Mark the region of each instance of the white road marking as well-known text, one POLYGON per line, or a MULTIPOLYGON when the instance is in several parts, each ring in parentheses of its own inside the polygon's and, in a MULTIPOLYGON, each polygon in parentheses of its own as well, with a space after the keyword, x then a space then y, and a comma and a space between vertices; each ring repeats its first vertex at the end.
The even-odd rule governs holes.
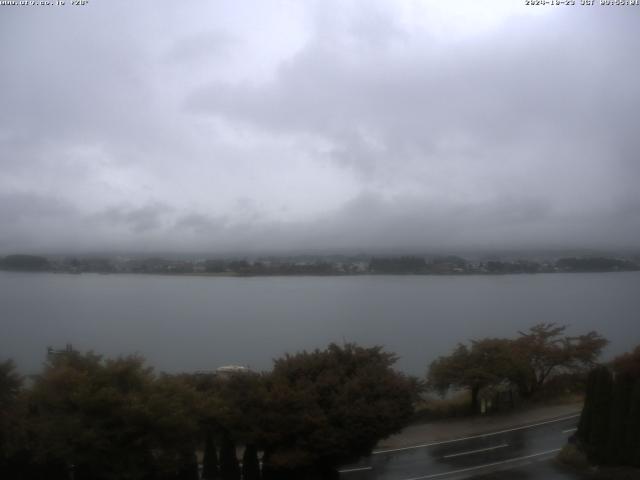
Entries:
POLYGON ((577 430, 577 427, 575 427, 573 428, 567 429, 562 431, 562 433, 570 433, 577 430))
POLYGON ((445 472, 423 476, 410 478, 404 480, 425 480, 435 478, 462 473, 485 468, 501 465, 512 462, 520 461, 554 453, 556 453, 562 449, 554 449, 530 455, 515 458, 502 461, 461 469, 445 472))
POLYGON ((476 435, 455 439, 436 442, 405 447, 373 451, 371 455, 376 455, 383 454, 429 447, 451 443, 474 439, 497 435, 510 432, 522 430, 548 424, 561 422, 567 420, 579 417, 580 414, 573 415, 561 418, 513 428, 503 430, 499 431, 476 435))
POLYGON ((348 473, 362 471, 372 470, 372 467, 370 466, 366 467, 353 468, 340 470, 337 472, 342 473, 348 473))
POLYGON ((462 452, 443 456, 443 458, 452 458, 466 455, 478 453, 485 452, 497 449, 502 448, 508 447, 509 445, 505 443, 500 445, 486 448, 462 452))

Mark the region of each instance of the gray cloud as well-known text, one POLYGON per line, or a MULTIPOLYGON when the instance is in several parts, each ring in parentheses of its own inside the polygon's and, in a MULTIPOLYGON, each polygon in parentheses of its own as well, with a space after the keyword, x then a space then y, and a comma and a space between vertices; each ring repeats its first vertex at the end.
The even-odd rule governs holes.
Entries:
POLYGON ((199 235, 214 235, 222 231, 226 228, 228 222, 224 217, 218 218, 213 218, 202 214, 193 213, 182 216, 175 222, 175 228, 178 235, 185 231, 190 231, 199 235))
POLYGON ((15 194, 4 194, 0 195, 0 224, 1 222, 4 226, 23 221, 33 221, 41 218, 61 216, 73 214, 75 210, 72 206, 59 199, 46 197, 33 193, 19 193, 15 194))
POLYGON ((230 35, 218 30, 210 30, 193 33, 173 43, 165 55, 166 60, 181 63, 188 63, 199 62, 215 56, 227 56, 228 48, 233 45, 234 40, 230 35))
POLYGON ((180 4, 97 2, 85 9, 4 8, 0 20, 0 41, 21 46, 0 57, 4 78, 0 98, 0 217, 3 221, 0 248, 6 252, 21 248, 228 250, 233 249, 450 247, 494 246, 636 246, 640 230, 640 207, 637 120, 640 92, 635 86, 640 70, 634 45, 638 43, 637 8, 562 8, 540 14, 502 2, 490 3, 481 14, 468 13, 474 4, 412 6, 383 1, 282 2, 273 5, 220 2, 196 10, 180 4))
POLYGON ((160 205, 149 205, 135 208, 125 207, 112 207, 96 215, 97 222, 105 221, 117 225, 119 224, 127 226, 133 233, 141 233, 156 230, 161 227, 161 218, 168 210, 166 206, 160 205))

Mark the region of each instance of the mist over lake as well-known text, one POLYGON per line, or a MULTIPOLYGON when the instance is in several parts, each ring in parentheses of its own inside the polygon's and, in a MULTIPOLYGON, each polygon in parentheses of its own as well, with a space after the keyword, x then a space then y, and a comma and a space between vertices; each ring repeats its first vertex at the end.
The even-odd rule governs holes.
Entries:
POLYGON ((640 341, 640 272, 616 273, 458 276, 410 276, 290 277, 247 278, 134 275, 75 275, 0 272, 0 298, 1 312, 0 358, 13 357, 22 373, 38 372, 48 346, 60 348, 69 343, 80 350, 92 350, 107 355, 141 353, 158 370, 172 372, 214 369, 225 364, 243 364, 257 370, 269 369, 273 359, 285 353, 325 346, 329 342, 353 341, 365 345, 379 344, 401 356, 396 366, 409 374, 422 375, 434 357, 448 352, 459 342, 491 336, 510 337, 538 322, 555 322, 569 325, 568 334, 580 334, 595 329, 611 341, 604 358, 629 350, 640 341))

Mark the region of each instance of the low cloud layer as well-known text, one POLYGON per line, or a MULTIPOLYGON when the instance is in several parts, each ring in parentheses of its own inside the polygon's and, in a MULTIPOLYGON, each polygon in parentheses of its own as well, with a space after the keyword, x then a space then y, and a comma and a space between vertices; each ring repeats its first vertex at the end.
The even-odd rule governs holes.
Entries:
POLYGON ((84 7, 1 7, 0 40, 9 47, 0 58, 3 83, 0 96, 0 254, 15 251, 103 250, 192 251, 418 248, 531 247, 636 247, 640 232, 640 140, 637 117, 640 105, 638 8, 600 6, 535 9, 510 2, 457 2, 447 7, 444 2, 316 1, 161 3, 98 0, 84 7))

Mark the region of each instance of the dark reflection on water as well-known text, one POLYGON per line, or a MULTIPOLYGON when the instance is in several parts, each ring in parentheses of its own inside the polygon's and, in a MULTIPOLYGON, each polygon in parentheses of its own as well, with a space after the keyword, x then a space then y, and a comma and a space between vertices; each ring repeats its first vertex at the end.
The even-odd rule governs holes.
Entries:
POLYGON ((381 344, 402 356, 397 366, 409 373, 422 375, 431 359, 450 350, 457 342, 484 336, 509 336, 540 321, 568 323, 574 333, 597 329, 612 341, 607 354, 619 353, 640 342, 640 323, 636 322, 640 305, 640 273, 566 274, 487 276, 383 276, 337 277, 212 278, 133 275, 100 275, 28 274, 0 272, 0 294, 1 316, 0 355, 14 357, 23 371, 38 370, 47 345, 63 345, 69 341, 81 348, 108 354, 139 352, 160 369, 174 371, 212 368, 229 363, 247 364, 258 369, 270 368, 271 360, 285 352, 324 346, 331 341, 356 341, 363 344, 381 344))

